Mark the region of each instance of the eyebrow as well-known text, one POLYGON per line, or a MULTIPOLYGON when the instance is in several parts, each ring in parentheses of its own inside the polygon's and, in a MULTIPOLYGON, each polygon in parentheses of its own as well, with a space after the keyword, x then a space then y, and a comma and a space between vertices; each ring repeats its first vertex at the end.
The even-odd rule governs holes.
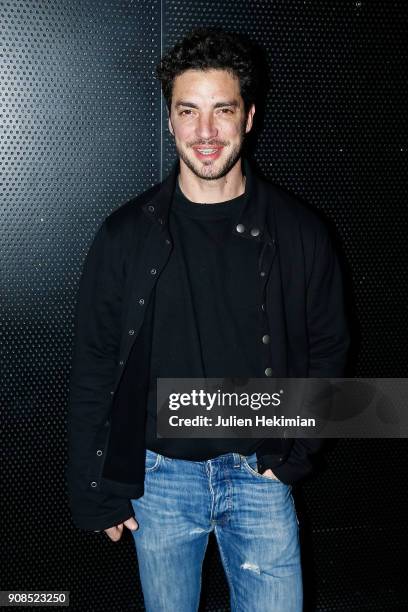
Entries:
MULTIPOLYGON (((238 107, 240 103, 236 100, 232 100, 230 101, 222 102, 218 102, 214 104, 213 108, 219 108, 232 106, 234 107, 238 107)), ((184 106, 194 108, 200 108, 194 103, 189 101, 185 101, 181 100, 176 102, 175 107, 178 108, 181 106, 184 106)))

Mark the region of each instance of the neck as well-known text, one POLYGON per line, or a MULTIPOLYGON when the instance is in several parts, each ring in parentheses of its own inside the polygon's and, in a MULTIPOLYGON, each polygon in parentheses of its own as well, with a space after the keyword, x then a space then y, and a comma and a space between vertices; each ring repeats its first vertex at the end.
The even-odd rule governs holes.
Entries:
POLYGON ((180 171, 178 179, 180 188, 186 197, 191 201, 196 203, 205 202, 208 204, 221 202, 230 200, 241 195, 245 192, 245 178, 242 172, 241 157, 230 171, 224 176, 214 180, 202 179, 192 172, 180 158, 180 171))

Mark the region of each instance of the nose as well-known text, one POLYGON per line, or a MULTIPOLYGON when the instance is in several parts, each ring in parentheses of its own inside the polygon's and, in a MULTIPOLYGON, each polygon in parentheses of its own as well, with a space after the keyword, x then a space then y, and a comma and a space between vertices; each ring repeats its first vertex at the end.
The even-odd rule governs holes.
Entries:
POLYGON ((206 140, 217 137, 218 131, 214 119, 212 115, 206 115, 202 114, 199 118, 196 129, 197 135, 201 139, 206 140))

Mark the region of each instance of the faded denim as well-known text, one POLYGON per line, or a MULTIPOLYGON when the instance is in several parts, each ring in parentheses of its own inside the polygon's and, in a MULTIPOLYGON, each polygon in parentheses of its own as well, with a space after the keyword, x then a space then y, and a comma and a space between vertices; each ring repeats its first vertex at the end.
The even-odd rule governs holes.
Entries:
POLYGON ((257 473, 256 453, 247 457, 234 453, 228 453, 207 461, 190 461, 165 457, 147 449, 146 460, 145 493, 141 498, 131 500, 139 526, 138 530, 133 532, 143 593, 147 612, 197 612, 200 598, 202 565, 210 532, 214 531, 229 586, 232 612, 302 612, 303 592, 299 538, 299 528, 291 486, 257 473))

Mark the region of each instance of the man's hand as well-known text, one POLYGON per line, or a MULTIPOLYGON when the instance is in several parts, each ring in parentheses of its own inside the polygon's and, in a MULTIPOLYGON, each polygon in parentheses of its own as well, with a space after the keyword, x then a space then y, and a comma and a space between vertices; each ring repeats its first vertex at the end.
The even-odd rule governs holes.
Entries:
POLYGON ((121 538, 123 531, 123 527, 125 526, 132 531, 137 530, 139 526, 137 522, 133 516, 122 523, 112 527, 104 530, 104 531, 112 541, 117 541, 121 538))
POLYGON ((264 476, 269 477, 273 479, 279 480, 274 474, 270 468, 269 468, 264 472, 261 474, 264 476))

